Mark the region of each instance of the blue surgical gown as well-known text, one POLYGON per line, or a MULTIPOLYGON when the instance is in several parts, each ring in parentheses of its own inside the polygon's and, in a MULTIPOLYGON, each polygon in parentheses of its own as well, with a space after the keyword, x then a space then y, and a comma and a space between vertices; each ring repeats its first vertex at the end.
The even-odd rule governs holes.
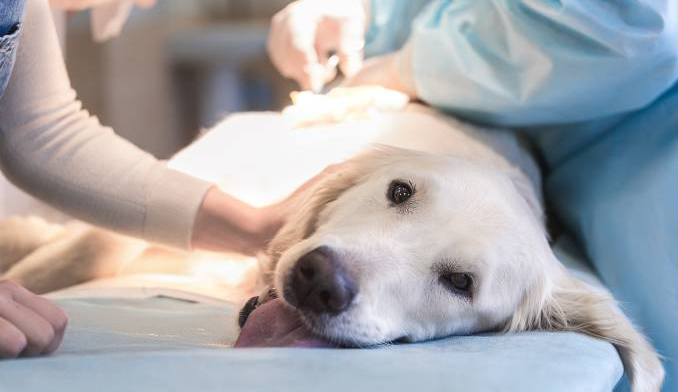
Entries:
POLYGON ((580 243, 584 251, 628 315, 640 325, 666 360, 665 391, 678 391, 678 83, 678 0, 458 0, 450 1, 394 0, 372 0, 371 23, 366 35, 368 55, 379 55, 410 45, 413 78, 418 95, 427 103, 469 120, 524 130, 532 137, 545 161, 545 192, 553 211, 580 243))

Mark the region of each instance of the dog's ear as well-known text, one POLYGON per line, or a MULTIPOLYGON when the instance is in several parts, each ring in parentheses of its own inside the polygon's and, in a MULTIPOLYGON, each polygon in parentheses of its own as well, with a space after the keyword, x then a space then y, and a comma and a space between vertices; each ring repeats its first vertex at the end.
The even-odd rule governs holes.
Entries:
POLYGON ((388 146, 378 145, 373 145, 368 150, 341 164, 341 169, 335 172, 308 189, 303 197, 298 198, 298 206, 293 211, 285 224, 271 241, 266 253, 258 257, 264 283, 269 286, 272 282, 272 274, 281 255, 290 247, 312 235, 316 230, 319 217, 327 205, 338 199, 343 192, 361 181, 364 176, 381 166, 388 165, 400 159, 406 159, 414 154, 421 154, 416 152, 388 146))
POLYGON ((312 235, 316 229, 320 212, 330 203, 334 201, 347 189, 354 185, 358 180, 361 173, 356 170, 355 163, 347 163, 344 170, 333 174, 318 183, 306 191, 306 195, 299 198, 298 205, 289 216, 287 221, 270 243, 266 253, 258 258, 265 284, 270 285, 272 281, 272 274, 281 255, 290 247, 312 235))
POLYGON ((656 392, 660 391, 664 376, 664 370, 657 353, 645 337, 623 313, 614 299, 605 291, 589 285, 563 272, 563 278, 549 289, 542 289, 541 295, 532 296, 532 303, 523 303, 507 326, 507 330, 515 331, 537 329, 549 331, 570 331, 577 332, 605 340, 613 344, 619 353, 631 383, 633 392, 656 392))

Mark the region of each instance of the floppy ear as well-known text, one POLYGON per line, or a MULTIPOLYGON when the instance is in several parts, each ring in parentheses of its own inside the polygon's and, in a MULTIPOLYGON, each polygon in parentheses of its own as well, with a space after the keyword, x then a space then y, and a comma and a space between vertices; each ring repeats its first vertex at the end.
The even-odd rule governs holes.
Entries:
POLYGON ((316 229, 319 215, 326 205, 334 201, 347 189, 354 185, 359 179, 363 171, 358 169, 364 165, 359 165, 360 159, 357 158, 345 164, 346 168, 340 172, 336 173, 321 181, 307 191, 305 196, 299 198, 298 206, 293 211, 285 224, 271 241, 266 253, 258 257, 264 284, 271 285, 273 281, 273 273, 280 257, 290 247, 312 235, 316 229))
POLYGON ((605 340, 613 344, 619 353, 632 386, 633 392, 659 392, 664 378, 664 369, 654 348, 623 313, 614 299, 605 290, 597 289, 565 273, 563 279, 552 288, 544 291, 536 303, 524 304, 507 326, 507 330, 519 330, 538 329, 550 331, 570 331, 577 332, 605 340))
POLYGON ((238 322, 242 329, 250 313, 258 306, 278 296, 274 288, 274 275, 278 261, 287 249, 312 235, 316 229, 319 216, 326 205, 334 201, 347 189, 354 185, 359 179, 361 172, 356 168, 365 166, 356 164, 360 160, 355 159, 346 164, 346 170, 333 174, 305 191, 305 195, 298 198, 297 204, 283 226, 273 238, 266 252, 256 255, 260 271, 257 285, 262 287, 259 295, 249 299, 241 310, 238 322))
POLYGON ((284 225, 272 240, 265 254, 257 256, 265 285, 271 285, 278 260, 287 249, 312 235, 317 227, 319 216, 327 205, 338 199, 343 192, 358 183, 365 175, 382 166, 418 153, 408 150, 382 145, 373 145, 366 151, 342 164, 342 170, 331 175, 306 191, 306 195, 299 198, 299 203, 284 225))

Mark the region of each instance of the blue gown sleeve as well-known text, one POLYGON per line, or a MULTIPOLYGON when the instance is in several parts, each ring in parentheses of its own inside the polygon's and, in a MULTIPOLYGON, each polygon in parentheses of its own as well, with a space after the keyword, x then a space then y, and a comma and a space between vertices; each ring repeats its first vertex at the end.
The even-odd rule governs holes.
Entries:
POLYGON ((392 52, 402 47, 410 35, 412 22, 415 18, 432 0, 369 0, 370 16, 369 26, 366 32, 366 45, 365 50, 367 58, 392 52))
POLYGON ((447 0, 431 1, 409 17, 403 16, 412 6, 406 1, 385 1, 373 0, 373 24, 379 25, 377 18, 382 14, 390 15, 391 31, 407 30, 409 37, 405 46, 409 52, 414 84, 420 98, 432 105, 477 121, 506 126, 524 126, 582 121, 629 111, 646 106, 670 87, 678 78, 678 2, 671 0, 447 0), (379 10, 380 5, 390 11, 379 10))

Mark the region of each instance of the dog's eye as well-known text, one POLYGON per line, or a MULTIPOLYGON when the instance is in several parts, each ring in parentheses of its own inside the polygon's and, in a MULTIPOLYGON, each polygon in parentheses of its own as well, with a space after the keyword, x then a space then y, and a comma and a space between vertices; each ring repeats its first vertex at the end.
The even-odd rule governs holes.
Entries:
POLYGON ((440 280, 443 285, 457 293, 467 296, 470 296, 470 292, 473 285, 473 280, 472 276, 466 273, 447 273, 440 276, 440 280))
POLYGON ((389 185, 388 197, 390 201, 396 205, 400 204, 406 201, 411 197, 413 193, 413 189, 411 185, 400 181, 394 181, 389 185))

